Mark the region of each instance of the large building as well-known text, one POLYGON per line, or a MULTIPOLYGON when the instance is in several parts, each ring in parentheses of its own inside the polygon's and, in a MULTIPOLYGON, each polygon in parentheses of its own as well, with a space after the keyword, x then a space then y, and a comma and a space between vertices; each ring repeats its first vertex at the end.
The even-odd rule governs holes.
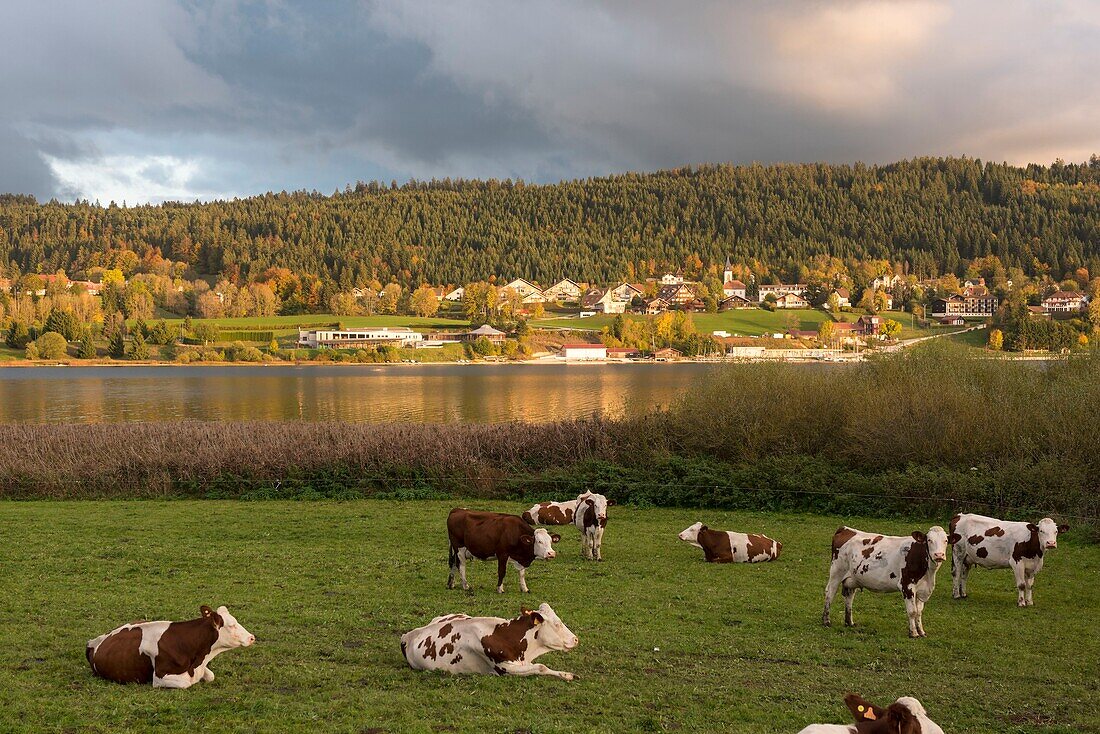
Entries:
POLYGON ((805 284, 768 284, 759 286, 758 299, 759 303, 765 301, 768 294, 772 294, 777 298, 784 295, 791 294, 804 298, 809 286, 805 284))
POLYGON ((1042 300, 1042 304, 1048 312, 1059 313, 1070 313, 1082 311, 1085 307, 1087 300, 1084 294, 1079 292, 1071 292, 1059 290, 1051 294, 1042 300))
POLYGON ((936 299, 931 304, 931 316, 935 318, 941 318, 949 316, 960 316, 966 318, 984 318, 993 316, 996 312, 998 305, 998 299, 989 293, 984 286, 976 286, 965 289, 964 293, 936 299))
POLYGON ((399 346, 414 346, 423 341, 423 334, 404 327, 376 327, 372 328, 341 330, 299 330, 298 345, 307 348, 332 348, 347 349, 368 346, 388 345, 399 346))

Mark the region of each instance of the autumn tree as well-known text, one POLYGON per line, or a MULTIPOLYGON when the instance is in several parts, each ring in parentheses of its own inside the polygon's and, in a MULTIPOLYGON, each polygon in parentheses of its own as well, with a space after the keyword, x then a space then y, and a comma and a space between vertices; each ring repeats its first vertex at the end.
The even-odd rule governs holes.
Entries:
POLYGON ((414 314, 421 317, 428 317, 433 316, 438 312, 439 306, 439 302, 435 290, 431 287, 427 285, 422 285, 412 293, 410 301, 410 306, 414 314))

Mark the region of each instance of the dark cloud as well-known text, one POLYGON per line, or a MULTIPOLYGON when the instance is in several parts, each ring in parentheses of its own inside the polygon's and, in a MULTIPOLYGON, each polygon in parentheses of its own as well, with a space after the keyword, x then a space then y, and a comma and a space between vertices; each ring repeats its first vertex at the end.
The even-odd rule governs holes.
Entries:
POLYGON ((1054 0, 1041 6, 1022 0, 850 0, 756 3, 557 0, 533 5, 506 0, 289 3, 276 0, 107 0, 101 3, 26 3, 4 8, 0 45, 0 100, 0 189, 133 200, 181 196, 217 196, 299 188, 330 191, 356 179, 442 176, 515 177, 545 180, 710 161, 885 160, 924 154, 967 154, 1010 161, 1080 159, 1099 149, 1100 10, 1089 0, 1054 0))

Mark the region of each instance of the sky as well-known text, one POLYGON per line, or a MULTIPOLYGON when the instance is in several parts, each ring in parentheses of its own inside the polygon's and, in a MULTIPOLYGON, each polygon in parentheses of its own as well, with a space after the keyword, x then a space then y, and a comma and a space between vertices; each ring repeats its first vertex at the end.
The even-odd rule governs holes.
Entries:
POLYGON ((1086 160, 1100 149, 1100 6, 1098 0, 609 0, 302 0, 38 0, 0 6, 0 193, 124 203, 221 199, 297 188, 328 193, 357 181, 441 178, 516 178, 540 182, 714 162, 887 162, 924 155, 962 155, 1013 163, 1086 160))

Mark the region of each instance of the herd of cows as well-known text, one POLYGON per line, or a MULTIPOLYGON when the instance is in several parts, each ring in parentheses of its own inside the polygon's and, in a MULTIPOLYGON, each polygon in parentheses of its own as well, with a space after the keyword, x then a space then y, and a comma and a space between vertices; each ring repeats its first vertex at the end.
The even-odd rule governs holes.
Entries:
MULTIPOLYGON (((841 527, 833 536, 822 623, 830 625, 830 608, 838 590, 845 601, 845 625, 853 626, 852 603, 858 589, 903 594, 911 638, 926 636, 921 612, 935 589, 936 573, 952 548, 953 597, 965 598, 970 567, 1013 569, 1020 606, 1031 606, 1034 578, 1043 566, 1044 552, 1057 547, 1058 534, 1068 529, 1046 517, 1037 524, 1005 521, 973 514, 957 514, 946 531, 938 526, 906 536, 890 536, 841 527)), ((547 603, 533 610, 524 607, 517 618, 471 617, 460 613, 440 616, 400 637, 400 647, 405 660, 414 670, 435 670, 458 674, 547 675, 573 681, 574 674, 555 670, 534 661, 546 652, 572 650, 580 641, 547 603)), ((87 642, 86 656, 94 674, 119 683, 152 683, 154 687, 183 688, 215 678, 208 665, 222 651, 252 645, 256 639, 223 607, 201 606, 199 618, 183 622, 141 621, 126 624, 87 642)), ((497 591, 502 594, 508 565, 515 567, 522 592, 529 592, 525 573, 536 559, 554 559, 560 535, 537 526, 575 525, 579 531, 583 558, 602 562, 602 541, 609 507, 615 503, 599 494, 586 493, 571 501, 538 503, 520 515, 453 509, 446 520, 450 544, 448 588, 453 588, 456 573, 467 590, 466 561, 497 559, 497 591)), ((883 709, 851 693, 844 699, 856 723, 849 725, 813 724, 799 734, 944 734, 914 697, 903 697, 883 709)), ((679 533, 679 539, 703 550, 706 562, 723 563, 775 561, 783 544, 764 535, 715 530, 697 522, 679 533)))

